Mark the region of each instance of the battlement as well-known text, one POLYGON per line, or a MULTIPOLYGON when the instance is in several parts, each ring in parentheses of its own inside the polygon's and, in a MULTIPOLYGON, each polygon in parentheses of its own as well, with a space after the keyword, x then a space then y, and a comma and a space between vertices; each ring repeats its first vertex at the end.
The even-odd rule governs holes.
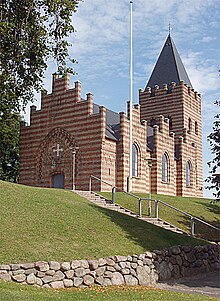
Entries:
POLYGON ((180 85, 178 85, 174 82, 171 83, 171 85, 163 84, 163 88, 160 88, 159 85, 155 85, 154 88, 148 87, 143 91, 142 89, 139 89, 139 97, 145 96, 150 97, 160 96, 173 93, 180 90, 181 89, 186 93, 192 97, 194 97, 196 100, 201 98, 201 94, 196 91, 185 83, 183 82, 185 81, 180 81, 180 85))

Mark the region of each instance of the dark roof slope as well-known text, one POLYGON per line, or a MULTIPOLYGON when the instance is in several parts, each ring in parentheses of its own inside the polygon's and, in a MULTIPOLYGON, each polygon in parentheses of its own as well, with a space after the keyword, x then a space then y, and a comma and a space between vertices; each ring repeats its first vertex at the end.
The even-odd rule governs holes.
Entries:
POLYGON ((155 85, 159 85, 161 89, 163 86, 163 84, 167 84, 169 87, 172 82, 175 82, 178 86, 182 80, 190 87, 193 88, 189 78, 180 57, 175 45, 170 35, 171 34, 169 34, 161 52, 156 64, 152 73, 145 89, 148 87, 154 88, 155 85))
MULTIPOLYGON (((106 128, 105 133, 106 137, 113 140, 118 141, 120 137, 120 115, 117 113, 106 108, 106 128)), ((93 113, 98 113, 99 111, 100 106, 96 104, 93 104, 93 113)))

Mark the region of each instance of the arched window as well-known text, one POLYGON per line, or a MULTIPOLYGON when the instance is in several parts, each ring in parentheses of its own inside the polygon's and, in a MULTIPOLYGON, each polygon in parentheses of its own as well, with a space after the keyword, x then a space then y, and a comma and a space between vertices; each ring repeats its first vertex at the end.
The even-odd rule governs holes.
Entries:
POLYGON ((136 144, 133 144, 132 149, 132 175, 133 177, 137 177, 138 175, 138 149, 136 144))
POLYGON ((196 120, 195 125, 195 134, 198 135, 198 124, 196 120))
POLYGON ((186 164, 186 187, 190 187, 192 185, 192 181, 191 177, 192 169, 190 161, 187 161, 186 164))
POLYGON ((168 182, 168 156, 165 152, 162 157, 162 181, 164 182, 168 182))

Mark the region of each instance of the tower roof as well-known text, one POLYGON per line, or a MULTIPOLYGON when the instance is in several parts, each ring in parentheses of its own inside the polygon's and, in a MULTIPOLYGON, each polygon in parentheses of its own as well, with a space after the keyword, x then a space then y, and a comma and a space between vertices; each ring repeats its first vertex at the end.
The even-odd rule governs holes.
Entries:
POLYGON ((193 88, 184 66, 174 43, 170 35, 171 34, 169 34, 161 52, 159 57, 155 66, 148 82, 146 88, 149 87, 154 88, 155 84, 156 85, 160 86, 161 89, 164 83, 165 84, 169 85, 173 82, 175 82, 178 86, 182 80, 189 86, 193 88))

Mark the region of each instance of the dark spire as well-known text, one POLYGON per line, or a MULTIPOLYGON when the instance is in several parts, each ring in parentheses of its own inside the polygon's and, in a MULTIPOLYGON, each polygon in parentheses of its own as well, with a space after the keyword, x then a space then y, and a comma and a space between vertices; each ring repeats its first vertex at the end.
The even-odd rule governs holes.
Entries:
POLYGON ((153 71, 147 84, 146 88, 149 87, 154 88, 155 85, 159 85, 161 89, 163 86, 163 84, 167 84, 168 86, 173 82, 175 82, 178 86, 182 80, 189 86, 193 88, 180 57, 175 45, 170 35, 171 34, 169 34, 162 50, 153 71))

